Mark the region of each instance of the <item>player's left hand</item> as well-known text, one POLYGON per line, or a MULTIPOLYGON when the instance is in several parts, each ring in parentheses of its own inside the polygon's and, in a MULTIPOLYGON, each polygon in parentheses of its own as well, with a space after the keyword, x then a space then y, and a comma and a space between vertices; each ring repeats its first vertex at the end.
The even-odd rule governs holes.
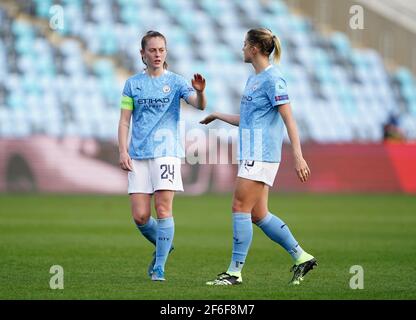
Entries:
POLYGON ((205 78, 201 77, 203 76, 199 74, 194 74, 194 78, 191 80, 193 88, 197 91, 199 92, 203 92, 205 88, 206 84, 205 78))
POLYGON ((302 181, 300 182, 306 182, 309 177, 311 173, 311 172, 306 162, 303 158, 302 158, 295 160, 295 169, 299 179, 302 181))

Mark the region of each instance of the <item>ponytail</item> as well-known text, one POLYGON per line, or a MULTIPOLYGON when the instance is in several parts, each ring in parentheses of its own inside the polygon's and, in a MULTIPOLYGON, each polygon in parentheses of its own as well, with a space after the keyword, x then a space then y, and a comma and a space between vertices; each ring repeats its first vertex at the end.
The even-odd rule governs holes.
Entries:
POLYGON ((269 57, 273 52, 273 59, 275 63, 279 63, 282 53, 282 49, 280 40, 277 36, 273 34, 271 30, 264 28, 259 28, 257 29, 250 29, 247 33, 247 41, 254 46, 258 47, 263 55, 269 57))
POLYGON ((277 36, 273 35, 272 37, 273 45, 274 43, 274 48, 273 59, 276 64, 278 64, 280 61, 282 49, 281 48, 281 44, 280 40, 277 36))

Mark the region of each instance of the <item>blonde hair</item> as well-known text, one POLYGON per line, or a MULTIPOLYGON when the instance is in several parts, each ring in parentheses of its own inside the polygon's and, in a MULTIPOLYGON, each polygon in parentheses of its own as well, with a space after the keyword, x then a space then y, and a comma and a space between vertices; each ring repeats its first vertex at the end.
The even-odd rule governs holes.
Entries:
POLYGON ((247 33, 247 39, 248 43, 259 48, 261 53, 269 57, 272 52, 274 52, 273 59, 275 63, 279 63, 281 56, 282 51, 280 39, 275 35, 273 34, 271 30, 264 28, 259 28, 255 29, 250 29, 247 33))

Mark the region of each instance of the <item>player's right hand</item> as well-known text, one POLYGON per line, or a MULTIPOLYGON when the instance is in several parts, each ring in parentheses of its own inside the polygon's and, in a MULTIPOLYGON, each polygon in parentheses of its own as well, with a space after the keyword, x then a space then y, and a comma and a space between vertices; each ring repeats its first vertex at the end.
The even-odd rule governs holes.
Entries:
POLYGON ((207 125, 208 124, 213 121, 217 119, 217 118, 214 113, 209 115, 208 116, 199 122, 199 123, 207 125))
POLYGON ((133 171, 133 168, 132 161, 128 153, 126 152, 120 154, 119 163, 121 169, 128 171, 133 171))

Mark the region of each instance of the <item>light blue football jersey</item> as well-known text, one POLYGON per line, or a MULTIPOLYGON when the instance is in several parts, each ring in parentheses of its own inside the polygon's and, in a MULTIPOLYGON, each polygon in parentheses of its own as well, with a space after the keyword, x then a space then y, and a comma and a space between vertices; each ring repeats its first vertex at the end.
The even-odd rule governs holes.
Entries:
POLYGON ((120 108, 132 110, 132 132, 129 150, 129 154, 132 159, 151 159, 168 156, 177 157, 181 158, 185 156, 180 137, 179 123, 180 119, 180 99, 183 98, 187 103, 189 97, 196 92, 187 82, 184 77, 166 70, 160 77, 151 77, 145 72, 140 73, 133 76, 128 79, 125 84, 120 108))
POLYGON ((258 74, 251 75, 248 79, 246 85, 241 101, 240 108, 239 139, 239 145, 238 160, 251 160, 269 162, 280 162, 282 145, 284 134, 284 123, 278 111, 278 106, 289 102, 286 82, 283 78, 280 70, 274 66, 270 66, 258 74))

